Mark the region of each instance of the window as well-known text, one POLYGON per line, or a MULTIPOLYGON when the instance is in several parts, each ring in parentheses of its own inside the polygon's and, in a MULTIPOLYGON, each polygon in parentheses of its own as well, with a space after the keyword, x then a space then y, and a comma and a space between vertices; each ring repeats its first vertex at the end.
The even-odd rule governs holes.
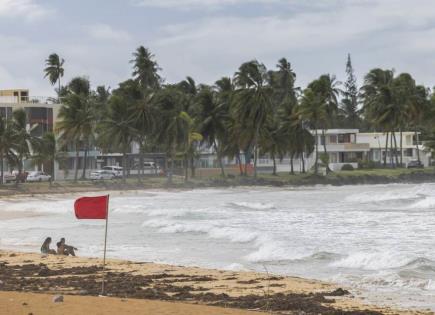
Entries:
POLYGON ((337 135, 330 135, 329 138, 329 142, 333 144, 337 143, 337 135))
POLYGON ((413 149, 411 148, 407 148, 409 149, 405 149, 404 152, 404 156, 408 157, 412 157, 413 155, 413 149))
POLYGON ((350 143, 350 134, 339 134, 338 137, 338 143, 350 143))

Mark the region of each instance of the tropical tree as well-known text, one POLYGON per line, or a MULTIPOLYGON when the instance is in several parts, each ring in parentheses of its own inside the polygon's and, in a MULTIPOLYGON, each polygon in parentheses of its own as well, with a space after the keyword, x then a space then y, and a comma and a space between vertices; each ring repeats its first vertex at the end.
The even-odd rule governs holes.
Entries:
POLYGON ((125 99, 121 96, 117 95, 115 91, 109 102, 109 106, 108 111, 105 117, 102 121, 99 127, 99 136, 105 139, 105 143, 111 143, 113 147, 121 149, 122 155, 122 164, 123 170, 122 175, 124 183, 126 181, 127 161, 127 153, 129 153, 132 144, 135 139, 137 133, 137 129, 135 129, 132 118, 132 108, 125 103, 125 99))
POLYGON ((57 125, 57 131, 60 135, 60 140, 63 146, 73 144, 76 153, 75 160, 75 167, 74 180, 77 181, 78 177, 79 156, 82 146, 84 149, 84 158, 82 178, 85 178, 87 163, 87 155, 90 144, 95 140, 95 129, 96 125, 94 104, 94 100, 90 95, 89 80, 82 78, 74 78, 69 85, 69 91, 59 111, 58 117, 59 121, 57 125))
POLYGON ((10 160, 11 157, 14 156, 13 148, 18 141, 17 136, 18 136, 13 127, 12 121, 0 115, 0 174, 1 172, 0 179, 0 184, 4 184, 4 166, 5 160, 10 160))
POLYGON ((175 86, 168 86, 157 92, 153 103, 155 108, 157 117, 159 117, 154 133, 154 138, 156 142, 161 144, 166 153, 167 158, 166 161, 170 160, 170 167, 166 167, 169 171, 168 182, 171 183, 175 164, 174 164, 177 152, 181 148, 185 145, 189 130, 189 123, 186 118, 190 116, 184 111, 185 105, 185 99, 181 91, 175 86))
POLYGON ((251 137, 254 150, 254 177, 257 177, 257 165, 259 150, 259 140, 267 121, 269 113, 271 112, 272 103, 270 98, 272 94, 272 90, 268 84, 268 74, 265 66, 254 60, 241 65, 235 76, 235 81, 237 89, 235 93, 234 102, 234 109, 233 113, 235 118, 251 137))
POLYGON ((199 122, 198 125, 198 131, 202 136, 203 141, 209 146, 213 148, 217 155, 217 159, 221 170, 221 174, 224 178, 225 174, 222 158, 223 151, 224 135, 226 132, 225 123, 228 112, 225 103, 221 103, 221 100, 216 92, 211 88, 207 87, 202 89, 197 96, 197 110, 196 117, 199 122))
POLYGON ((320 122, 327 120, 327 115, 323 105, 324 105, 324 100, 322 96, 313 92, 312 88, 308 88, 304 90, 301 100, 298 113, 304 121, 306 121, 313 130, 314 132, 315 155, 314 166, 314 170, 315 174, 318 174, 318 169, 319 151, 318 147, 319 143, 318 130, 320 122))
MULTIPOLYGON (((387 154, 389 137, 389 133, 391 133, 391 147, 393 147, 394 134, 394 130, 398 123, 401 111, 398 107, 398 104, 395 100, 393 83, 394 79, 394 72, 391 70, 384 70, 377 68, 372 70, 365 76, 364 85, 362 88, 363 106, 364 116, 374 127, 382 130, 386 135, 384 162, 384 167, 386 166, 387 160, 387 154)), ((391 152, 391 164, 393 164, 392 155, 392 149, 391 152)))
POLYGON ((161 78, 158 73, 160 69, 157 63, 154 59, 154 55, 146 48, 140 45, 133 54, 133 58, 130 62, 133 66, 133 72, 132 74, 135 80, 138 81, 139 85, 144 89, 150 88, 153 89, 159 88, 161 83, 161 78))
POLYGON ((45 70, 44 68, 45 75, 44 77, 48 78, 49 82, 54 86, 57 82, 58 84, 58 90, 57 90, 59 97, 59 101, 60 103, 61 87, 61 79, 64 75, 64 70, 63 66, 65 61, 62 57, 61 59, 58 54, 54 53, 51 53, 45 61, 45 66, 46 64, 45 70))
POLYGON ((55 134, 51 132, 47 132, 41 138, 35 139, 32 148, 33 150, 32 159, 35 165, 43 165, 47 163, 50 167, 49 172, 51 176, 50 181, 50 185, 55 178, 55 161, 60 158, 60 154, 58 155, 56 144, 56 138, 55 134))

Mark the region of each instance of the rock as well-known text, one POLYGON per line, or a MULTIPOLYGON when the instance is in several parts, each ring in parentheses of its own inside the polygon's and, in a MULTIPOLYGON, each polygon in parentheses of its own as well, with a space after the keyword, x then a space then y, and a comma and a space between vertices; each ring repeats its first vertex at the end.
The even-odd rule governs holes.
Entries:
POLYGON ((79 293, 81 295, 88 295, 89 292, 86 290, 80 290, 79 293))
POLYGON ((64 302, 64 297, 61 295, 55 295, 52 300, 54 304, 55 303, 60 303, 64 302))
POLYGON ((28 304, 25 302, 22 303, 23 306, 27 306, 28 304))

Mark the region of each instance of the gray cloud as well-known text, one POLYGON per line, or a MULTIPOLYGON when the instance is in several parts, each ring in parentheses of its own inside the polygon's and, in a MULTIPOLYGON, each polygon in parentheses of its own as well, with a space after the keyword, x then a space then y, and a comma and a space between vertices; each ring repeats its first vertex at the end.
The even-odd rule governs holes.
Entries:
POLYGON ((66 74, 65 81, 76 75, 88 75, 94 84, 106 84, 113 87, 130 76, 131 68, 128 62, 134 49, 140 45, 151 48, 163 70, 162 75, 170 82, 181 80, 187 75, 194 77, 197 82, 211 83, 223 76, 232 75, 242 62, 255 58, 263 62, 269 67, 274 67, 279 58, 286 57, 292 64, 298 75, 298 85, 303 86, 323 73, 334 73, 342 80, 344 73, 344 65, 347 52, 351 53, 359 79, 373 67, 395 68, 398 72, 407 71, 414 75, 418 81, 430 86, 435 83, 431 70, 435 65, 435 46, 430 39, 435 35, 435 3, 431 0, 419 0, 418 3, 402 0, 324 0, 312 1, 278 0, 269 1, 255 0, 201 0, 165 0, 149 2, 149 7, 127 6, 124 2, 108 1, 104 11, 90 5, 85 15, 80 8, 87 2, 79 0, 66 9, 62 4, 55 8, 56 14, 40 0, 18 0, 23 9, 33 5, 43 11, 32 18, 26 18, 30 23, 13 23, 18 19, 3 19, 6 0, 0 0, 0 39, 8 48, 0 50, 0 88, 13 87, 28 87, 36 94, 53 94, 53 89, 43 77, 44 60, 49 53, 56 52, 66 59, 66 74), (180 12, 182 6, 196 9, 180 12), (213 6, 220 10, 209 10, 209 6, 213 6))

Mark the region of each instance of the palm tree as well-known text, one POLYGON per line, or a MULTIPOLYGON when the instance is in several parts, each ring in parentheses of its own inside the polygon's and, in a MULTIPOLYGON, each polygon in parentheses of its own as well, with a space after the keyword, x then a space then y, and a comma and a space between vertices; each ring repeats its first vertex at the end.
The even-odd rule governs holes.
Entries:
POLYGON ((168 86, 167 87, 157 92, 155 98, 154 106, 159 120, 154 131, 154 135, 156 143, 160 143, 166 152, 167 160, 170 160, 170 167, 168 179, 168 182, 171 183, 174 169, 174 161, 178 150, 184 146, 188 137, 189 127, 189 121, 185 118, 189 116, 184 110, 186 101, 178 87, 168 86))
MULTIPOLYGON (((391 70, 383 70, 378 68, 370 71, 365 77, 364 82, 364 86, 362 87, 363 107, 365 118, 369 121, 376 127, 381 129, 386 134, 386 138, 384 162, 384 167, 386 166, 389 134, 391 131, 391 147, 393 146, 394 130, 399 120, 400 111, 395 101, 393 84, 394 76, 394 72, 391 70)), ((392 161, 392 153, 391 156, 391 163, 392 161)))
POLYGON ((11 119, 10 121, 1 116, 0 117, 0 173, 1 171, 0 180, 0 184, 4 184, 4 163, 5 159, 12 157, 14 154, 13 149, 18 140, 17 138, 18 136, 13 127, 11 119))
POLYGON ((85 174, 87 165, 87 154, 90 144, 94 140, 95 132, 95 112, 92 99, 89 93, 89 81, 82 78, 77 78, 72 80, 69 86, 70 92, 65 98, 62 106, 59 111, 58 117, 59 121, 57 125, 57 132, 60 133, 60 139, 64 146, 70 144, 74 144, 76 153, 75 162, 75 169, 74 180, 77 181, 78 177, 78 173, 79 157, 81 146, 84 146, 84 158, 82 178, 85 178, 85 174))
POLYGON ((250 133, 254 148, 254 177, 257 177, 257 163, 258 159, 260 134, 263 130, 272 107, 271 98, 271 88, 267 85, 268 79, 268 75, 265 66, 254 60, 241 65, 235 76, 235 80, 237 88, 234 101, 234 116, 245 129, 250 133))
POLYGON ((50 167, 50 176, 51 174, 50 183, 55 179, 55 162, 58 158, 56 146, 56 137, 54 133, 48 132, 43 135, 42 138, 36 139, 32 148, 33 149, 33 153, 32 157, 33 161, 36 165, 43 165, 47 162, 50 167))
POLYGON ((13 112, 12 127, 15 134, 15 141, 12 150, 14 151, 15 163, 18 169, 17 184, 22 177, 24 159, 29 157, 34 139, 27 128, 27 115, 24 109, 18 109, 13 112))
POLYGON ((120 96, 114 93, 109 102, 109 109, 99 128, 101 138, 106 139, 106 143, 110 143, 115 147, 120 148, 122 153, 123 181, 126 182, 127 158, 127 154, 131 148, 131 146, 136 137, 137 131, 134 127, 132 116, 132 111, 131 107, 126 106, 125 100, 120 96))
POLYGON ((341 83, 336 81, 335 77, 328 74, 320 76, 320 78, 311 82, 308 86, 311 90, 317 97, 320 101, 319 105, 322 112, 323 112, 321 116, 319 116, 321 120, 319 122, 322 128, 322 136, 324 153, 324 157, 326 161, 326 169, 327 173, 331 171, 329 167, 329 161, 326 144, 326 130, 329 126, 333 124, 335 119, 338 108, 338 96, 341 92, 337 86, 341 83))
POLYGON ((61 79, 64 75, 64 70, 63 66, 65 61, 62 57, 61 59, 58 54, 54 53, 53 53, 48 56, 48 57, 45 62, 46 66, 44 70, 45 74, 44 78, 48 77, 49 80, 52 85, 54 85, 58 82, 58 89, 59 101, 60 103, 61 83, 61 79))
POLYGON ((217 155, 219 166, 221 170, 221 176, 225 178, 225 173, 222 158, 222 146, 226 129, 224 124, 228 113, 226 109, 226 103, 221 103, 217 93, 210 88, 203 88, 199 93, 197 99, 197 107, 198 111, 196 117, 199 121, 198 130, 204 140, 209 146, 213 148, 217 155))
POLYGON ((321 121, 325 121, 326 117, 326 113, 323 106, 324 105, 324 101, 321 95, 314 93, 310 87, 304 90, 299 109, 298 115, 300 115, 302 119, 308 122, 311 127, 314 131, 315 147, 315 161, 314 168, 315 174, 318 174, 318 165, 319 153, 318 146, 319 142, 318 133, 318 126, 321 121))
POLYGON ((132 75, 139 83, 142 88, 145 89, 149 88, 154 89, 159 88, 161 83, 161 78, 158 73, 160 69, 157 63, 154 59, 154 55, 146 48, 140 45, 133 54, 134 58, 129 62, 133 64, 133 71, 132 75))

